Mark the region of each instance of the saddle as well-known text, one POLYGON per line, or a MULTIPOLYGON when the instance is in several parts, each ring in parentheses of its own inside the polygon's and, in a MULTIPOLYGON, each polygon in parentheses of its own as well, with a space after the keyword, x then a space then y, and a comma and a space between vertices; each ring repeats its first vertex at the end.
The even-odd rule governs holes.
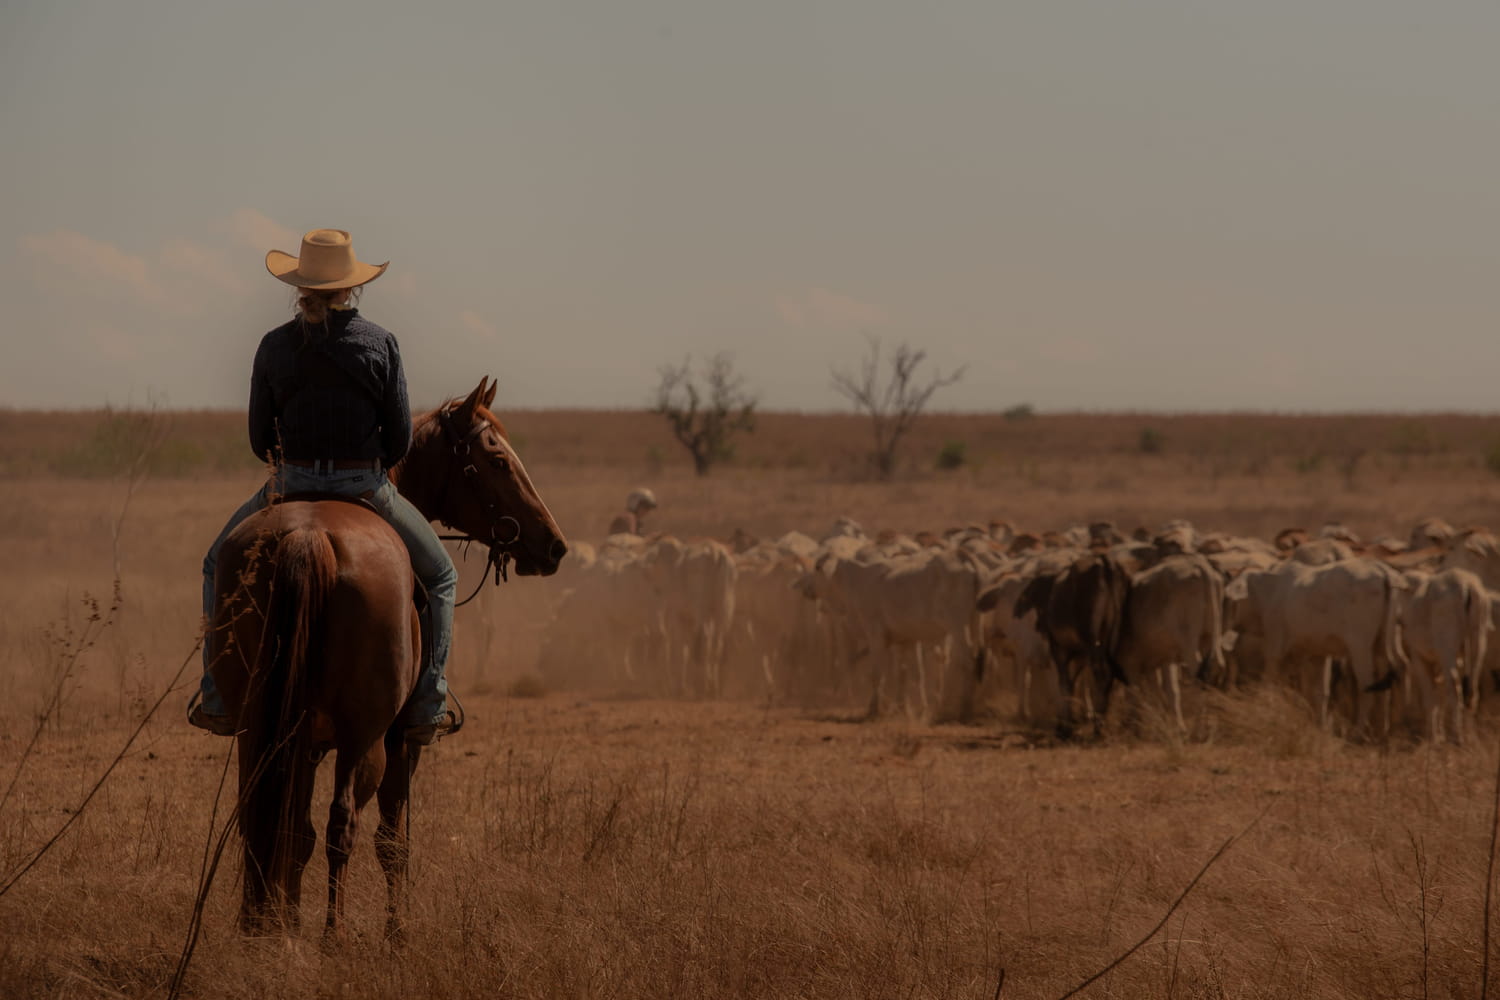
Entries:
MULTIPOLYGON (((384 519, 382 514, 368 497, 312 491, 302 491, 275 496, 272 504, 295 502, 340 502, 360 507, 369 511, 384 519)), ((419 613, 426 610, 428 603, 427 592, 420 579, 414 575, 413 604, 419 613)))
POLYGON ((342 494, 311 491, 304 491, 278 495, 273 497, 272 503, 309 502, 342 502, 361 507, 379 515, 379 511, 370 499, 364 496, 353 496, 342 494))

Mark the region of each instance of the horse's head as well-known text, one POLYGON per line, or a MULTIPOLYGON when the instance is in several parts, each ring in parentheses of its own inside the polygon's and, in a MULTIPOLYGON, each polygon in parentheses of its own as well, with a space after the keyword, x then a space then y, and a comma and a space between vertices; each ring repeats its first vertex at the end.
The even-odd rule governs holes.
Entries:
POLYGON ((426 480, 419 491, 427 503, 418 503, 425 513, 510 556, 519 575, 549 575, 555 572, 567 550, 566 541, 506 436, 504 428, 489 410, 497 389, 486 377, 466 399, 449 403, 423 419, 422 434, 414 434, 413 450, 425 452, 420 475, 426 480))

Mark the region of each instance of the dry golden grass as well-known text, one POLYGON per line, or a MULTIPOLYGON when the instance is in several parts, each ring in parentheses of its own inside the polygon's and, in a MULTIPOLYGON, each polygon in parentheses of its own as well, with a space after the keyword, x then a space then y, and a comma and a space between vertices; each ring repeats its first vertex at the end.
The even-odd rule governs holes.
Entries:
MULTIPOLYGON (((1058 997, 1149 929, 1225 838, 1260 820, 1214 867, 1157 938, 1088 992, 1113 997, 1476 997, 1497 728, 1489 719, 1469 747, 1353 746, 1323 735, 1284 692, 1193 698, 1186 741, 1145 707, 1136 725, 1095 746, 1054 745, 995 717, 974 726, 923 727, 896 718, 858 725, 784 706, 609 699, 604 692, 540 690, 531 672, 539 623, 561 583, 516 580, 460 613, 452 680, 469 708, 470 728, 425 756, 415 782, 412 941, 398 952, 379 941, 384 890, 365 826, 353 863, 353 943, 321 950, 322 852, 308 874, 302 938, 246 941, 234 932, 235 864, 226 865, 212 893, 186 994, 203 997, 992 997, 1005 969, 1004 998, 1058 997)), ((909 530, 1001 517, 1031 529, 1108 517, 1126 528, 1187 515, 1201 527, 1261 533, 1339 518, 1367 535, 1404 534, 1418 516, 1491 524, 1500 483, 1485 469, 1482 448, 1500 422, 1456 417, 1424 418, 1445 443, 1421 454, 1384 447, 1399 418, 1056 417, 1015 424, 993 417, 935 418, 911 447, 925 462, 889 485, 856 480, 860 427, 842 418, 769 417, 738 463, 697 481, 654 424, 640 415, 517 414, 510 422, 539 486, 572 537, 596 539, 628 488, 645 481, 664 499, 657 526, 689 535, 820 530, 838 516, 909 530), (980 466, 938 476, 929 460, 944 440, 963 438, 980 466), (1304 445, 1324 435, 1327 455, 1365 449, 1349 475, 1334 458, 1308 466, 1304 445), (1141 425, 1162 430, 1166 452, 1143 456, 1134 447, 1141 425), (1217 441, 1266 442, 1258 458, 1239 445, 1214 453, 1217 441)), ((182 945, 227 744, 181 722, 182 691, 168 705, 59 844, 0 901, 0 997, 161 996, 182 945)), ((249 465, 147 482, 130 502, 120 539, 122 607, 77 668, 0 818, 0 883, 69 816, 193 645, 202 549, 258 479, 249 465)), ((85 628, 84 593, 109 598, 122 483, 44 475, 35 457, 89 440, 98 415, 43 434, 44 416, 5 414, 0 486, 0 789, 8 782, 67 657, 45 628, 85 628)))

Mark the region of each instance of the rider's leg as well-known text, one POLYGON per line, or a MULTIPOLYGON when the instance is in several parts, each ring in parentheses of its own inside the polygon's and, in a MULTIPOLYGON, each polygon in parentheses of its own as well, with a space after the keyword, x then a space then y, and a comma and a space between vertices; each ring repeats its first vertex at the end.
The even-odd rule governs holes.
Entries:
POLYGON ((452 560, 427 519, 388 483, 375 493, 374 502, 408 547, 414 570, 426 590, 428 606, 423 614, 424 642, 424 662, 402 723, 408 727, 444 725, 447 713, 445 667, 451 645, 453 615, 457 576, 452 560))
MULTIPOLYGON (((227 536, 244 520, 266 506, 269 484, 259 490, 233 513, 210 547, 203 561, 202 607, 206 628, 212 628, 215 608, 215 576, 218 557, 227 536)), ((202 652, 204 670, 200 684, 202 713, 217 718, 227 718, 228 712, 209 672, 209 645, 206 634, 202 652)))

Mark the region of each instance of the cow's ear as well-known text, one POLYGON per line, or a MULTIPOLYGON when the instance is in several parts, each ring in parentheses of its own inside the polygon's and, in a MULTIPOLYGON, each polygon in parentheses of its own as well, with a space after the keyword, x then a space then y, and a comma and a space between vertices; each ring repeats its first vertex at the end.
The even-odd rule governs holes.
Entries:
POLYGON ((1232 600, 1243 600, 1248 598, 1249 594, 1248 582, 1250 574, 1242 572, 1226 585, 1225 592, 1225 598, 1232 600))
POLYGON ((976 607, 979 611, 986 612, 991 611, 998 605, 1001 592, 1001 586, 995 585, 982 592, 976 600, 976 607))
POLYGON ((1041 575, 1032 579, 1023 589, 1017 600, 1013 610, 1014 617, 1019 618, 1033 610, 1038 610, 1048 601, 1054 581, 1054 577, 1050 575, 1041 575))

